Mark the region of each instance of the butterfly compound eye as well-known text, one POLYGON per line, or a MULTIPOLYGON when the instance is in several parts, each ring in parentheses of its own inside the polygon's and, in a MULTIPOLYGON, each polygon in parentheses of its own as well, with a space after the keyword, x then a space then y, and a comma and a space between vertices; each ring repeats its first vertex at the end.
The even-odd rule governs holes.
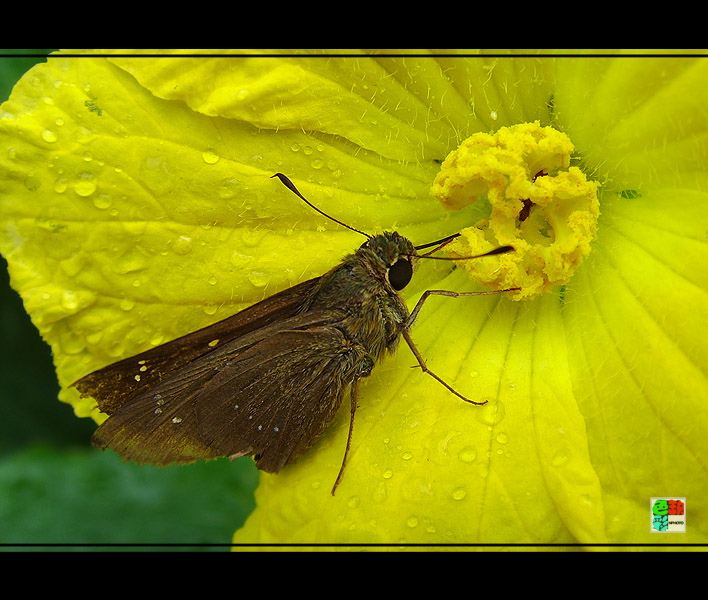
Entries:
POLYGON ((398 259, 389 269, 388 276, 389 282, 394 289, 398 291, 402 290, 411 281, 413 269, 410 261, 403 259, 398 259))

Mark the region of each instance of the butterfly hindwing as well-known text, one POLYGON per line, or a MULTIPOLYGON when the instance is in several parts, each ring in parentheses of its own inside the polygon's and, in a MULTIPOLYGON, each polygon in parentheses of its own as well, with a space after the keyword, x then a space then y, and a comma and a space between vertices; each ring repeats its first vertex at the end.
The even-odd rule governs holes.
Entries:
POLYGON ((196 400, 197 417, 202 438, 228 456, 254 454, 258 468, 270 472, 276 472, 306 451, 331 423, 349 385, 357 375, 366 356, 365 348, 350 343, 338 328, 329 325, 297 330, 283 330, 252 347, 206 384, 196 400))

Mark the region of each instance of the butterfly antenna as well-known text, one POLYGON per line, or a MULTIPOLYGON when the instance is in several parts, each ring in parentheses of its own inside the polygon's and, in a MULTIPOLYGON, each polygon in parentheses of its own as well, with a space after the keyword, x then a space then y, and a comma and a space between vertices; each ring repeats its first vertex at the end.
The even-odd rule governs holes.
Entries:
POLYGON ((372 238, 372 236, 348 225, 330 216, 318 208, 306 199, 298 190, 288 177, 281 173, 276 173, 270 178, 278 177, 281 182, 313 209, 329 219, 346 228, 363 235, 368 238, 372 238))
POLYGON ((477 255, 462 257, 444 257, 430 256, 451 242, 456 238, 460 236, 460 232, 437 241, 414 247, 418 250, 433 246, 437 246, 425 254, 419 256, 419 258, 426 258, 440 260, 460 260, 471 259, 494 255, 503 254, 509 252, 515 251, 514 247, 508 245, 498 247, 488 252, 477 255))

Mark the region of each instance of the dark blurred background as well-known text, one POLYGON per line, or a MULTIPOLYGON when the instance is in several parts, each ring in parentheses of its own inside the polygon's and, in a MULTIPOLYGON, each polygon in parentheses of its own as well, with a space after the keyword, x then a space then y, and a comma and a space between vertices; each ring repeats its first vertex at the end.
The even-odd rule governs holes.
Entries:
MULTIPOLYGON (((115 453, 98 451, 91 446, 90 437, 96 426, 92 420, 76 418, 71 407, 58 401, 58 385, 49 347, 40 337, 25 311, 19 295, 10 287, 6 261, 0 256, 0 549, 11 550, 75 549, 79 550, 118 549, 226 550, 232 535, 254 508, 253 494, 258 478, 257 471, 249 458, 232 462, 225 459, 182 467, 159 468, 124 463, 115 453)), ((35 64, 46 61, 47 49, 0 50, 0 104, 8 98, 15 83, 35 64)))

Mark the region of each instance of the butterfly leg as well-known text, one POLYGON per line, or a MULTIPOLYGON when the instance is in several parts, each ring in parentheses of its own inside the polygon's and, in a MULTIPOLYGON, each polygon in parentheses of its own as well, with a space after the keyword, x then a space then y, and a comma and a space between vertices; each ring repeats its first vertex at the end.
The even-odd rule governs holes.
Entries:
POLYGON ((374 361, 370 356, 366 355, 362 362, 358 372, 353 379, 350 390, 350 395, 351 407, 349 428, 346 446, 344 455, 340 469, 330 494, 334 496, 336 490, 342 479, 348 455, 350 450, 353 431, 355 413, 357 408, 358 388, 359 378, 369 376, 374 365, 374 361))
POLYGON ((425 291, 411 313, 404 326, 404 331, 411 327, 422 307, 426 299, 433 295, 440 295, 457 298, 458 297, 470 296, 491 295, 511 291, 516 291, 521 288, 509 288, 510 289, 474 292, 457 292, 442 290, 429 290, 425 291))
POLYGON ((401 332, 403 336, 417 360, 423 372, 431 376, 454 394, 466 402, 478 405, 482 405, 487 402, 476 402, 463 396, 428 368, 422 356, 415 345, 410 335, 409 328, 413 323, 421 309, 426 299, 432 295, 441 295, 455 298, 465 296, 490 295, 510 291, 514 291, 520 288, 510 288, 512 289, 476 292, 457 292, 442 290, 426 290, 414 308, 407 321, 403 324, 401 332))
POLYGON ((438 376, 429 369, 413 341, 407 328, 402 330, 402 331, 403 336, 417 360, 422 371, 433 377, 435 379, 454 394, 466 402, 478 405, 486 404, 487 401, 481 402, 477 402, 464 397, 438 376))
POLYGON ((350 449, 352 436, 355 413, 357 407, 358 377, 352 382, 350 394, 351 398, 351 409, 349 429, 345 451, 339 472, 332 488, 331 493, 334 497, 337 488, 342 479, 348 454, 350 449))

